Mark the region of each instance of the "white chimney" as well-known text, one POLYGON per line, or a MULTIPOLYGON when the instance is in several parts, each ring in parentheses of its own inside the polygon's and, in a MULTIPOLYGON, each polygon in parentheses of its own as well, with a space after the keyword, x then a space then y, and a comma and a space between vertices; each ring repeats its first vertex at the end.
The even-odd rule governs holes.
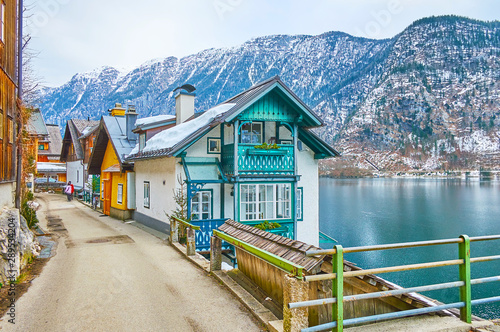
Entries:
POLYGON ((196 94, 193 92, 189 92, 183 89, 184 85, 183 87, 179 88, 175 96, 176 106, 176 123, 177 125, 186 121, 186 120, 194 115, 194 103, 196 94))

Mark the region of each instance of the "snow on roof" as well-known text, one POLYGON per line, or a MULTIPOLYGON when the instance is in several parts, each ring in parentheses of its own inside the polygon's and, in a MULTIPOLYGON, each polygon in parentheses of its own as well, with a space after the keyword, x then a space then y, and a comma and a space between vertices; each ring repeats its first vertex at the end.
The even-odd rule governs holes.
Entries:
POLYGON ((175 119, 175 115, 156 115, 158 116, 154 116, 143 118, 137 119, 135 123, 136 128, 138 126, 148 125, 154 123, 166 121, 175 119))
MULTIPOLYGON (((194 133, 201 128, 209 124, 218 116, 230 110, 235 104, 233 103, 227 103, 225 104, 221 104, 210 109, 191 121, 185 122, 168 129, 162 131, 146 142, 146 146, 144 147, 143 152, 149 152, 158 150, 171 148, 194 133)), ((129 153, 132 155, 139 152, 139 148, 137 144, 136 147, 129 153)))
POLYGON ((57 172, 64 173, 66 172, 66 168, 65 164, 61 163, 41 162, 37 162, 37 171, 40 173, 57 172))

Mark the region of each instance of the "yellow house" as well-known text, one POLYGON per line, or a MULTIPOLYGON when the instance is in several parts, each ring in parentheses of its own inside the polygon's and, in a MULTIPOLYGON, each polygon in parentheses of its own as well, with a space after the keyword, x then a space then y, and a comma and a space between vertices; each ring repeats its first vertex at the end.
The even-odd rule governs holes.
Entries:
POLYGON ((138 135, 132 132, 137 118, 134 107, 130 105, 127 111, 120 104, 116 104, 114 108, 110 110, 111 116, 104 116, 101 118, 96 138, 89 162, 89 174, 100 174, 101 186, 101 193, 100 197, 101 205, 104 214, 123 220, 130 218, 135 207, 135 174, 133 171, 133 163, 128 163, 123 160, 136 145, 138 135))

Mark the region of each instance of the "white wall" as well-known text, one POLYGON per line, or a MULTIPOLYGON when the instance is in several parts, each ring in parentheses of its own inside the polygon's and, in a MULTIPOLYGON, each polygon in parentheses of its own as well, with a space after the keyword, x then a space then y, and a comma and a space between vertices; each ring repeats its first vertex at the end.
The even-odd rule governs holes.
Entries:
POLYGON ((75 161, 67 162, 66 165, 67 181, 71 181, 74 186, 77 187, 83 187, 84 181, 83 177, 84 173, 84 166, 81 160, 77 161, 75 161))
POLYGON ((166 223, 169 223, 165 213, 170 213, 176 208, 174 198, 174 190, 179 187, 175 174, 176 165, 179 159, 175 158, 161 158, 157 159, 143 160, 135 160, 136 188, 136 211, 150 217, 166 223), (149 208, 144 207, 144 181, 150 181, 150 204, 149 208))
POLYGON ((297 187, 303 187, 303 221, 297 221, 297 240, 313 245, 319 246, 319 187, 318 160, 314 160, 314 152, 310 151, 303 143, 304 151, 298 151, 298 173, 301 177, 297 187))

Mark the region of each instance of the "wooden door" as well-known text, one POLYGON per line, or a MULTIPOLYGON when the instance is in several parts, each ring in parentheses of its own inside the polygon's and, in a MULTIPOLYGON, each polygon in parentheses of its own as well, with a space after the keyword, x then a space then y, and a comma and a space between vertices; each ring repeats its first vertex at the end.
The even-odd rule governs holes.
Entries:
POLYGON ((103 181, 104 185, 103 192, 103 199, 104 197, 103 204, 103 213, 106 215, 110 215, 111 199, 111 187, 112 189, 111 182, 111 174, 109 173, 103 173, 103 177, 104 177, 103 181))

